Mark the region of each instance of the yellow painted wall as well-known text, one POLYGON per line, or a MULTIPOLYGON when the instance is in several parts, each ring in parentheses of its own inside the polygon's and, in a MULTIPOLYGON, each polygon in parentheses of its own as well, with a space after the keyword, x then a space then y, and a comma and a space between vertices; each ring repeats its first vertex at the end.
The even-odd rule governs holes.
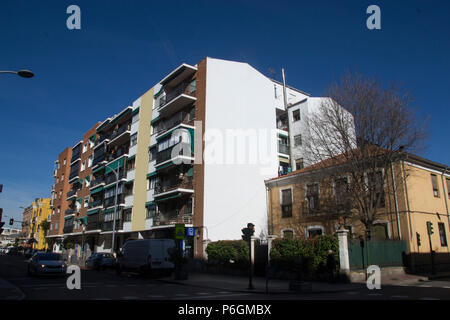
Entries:
POLYGON ((132 231, 136 231, 145 230, 146 211, 145 204, 147 196, 147 180, 146 176, 148 171, 149 161, 149 153, 148 149, 150 145, 150 124, 152 117, 152 113, 154 97, 154 89, 152 88, 141 97, 141 103, 139 111, 139 124, 137 136, 138 141, 135 162, 135 176, 133 192, 132 226, 132 231))
POLYGON ((45 240, 45 236, 44 232, 40 227, 40 223, 48 219, 49 215, 51 214, 50 203, 50 198, 46 198, 42 199, 38 199, 31 204, 33 209, 31 217, 30 229, 30 233, 34 233, 34 238, 38 240, 38 243, 33 243, 33 248, 39 250, 47 249, 48 246, 45 240))

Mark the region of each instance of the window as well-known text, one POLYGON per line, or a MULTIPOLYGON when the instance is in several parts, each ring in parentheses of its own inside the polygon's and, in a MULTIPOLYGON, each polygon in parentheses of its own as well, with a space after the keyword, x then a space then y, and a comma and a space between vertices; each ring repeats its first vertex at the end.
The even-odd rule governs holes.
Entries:
POLYGON ((313 184, 308 184, 306 190, 306 195, 308 206, 309 213, 310 212, 315 211, 319 209, 319 186, 318 182, 313 184))
POLYGON ((56 222, 55 225, 55 229, 58 229, 59 227, 59 222, 56 222))
POLYGON ((446 180, 447 187, 448 199, 450 199, 450 180, 448 177, 446 180))
POLYGON ((81 166, 81 170, 79 171, 81 171, 85 170, 86 166, 86 161, 83 161, 81 166))
POLYGON ((292 190, 290 189, 284 189, 286 190, 281 190, 281 198, 282 214, 282 218, 291 217, 292 217, 292 190))
POLYGON ((445 246, 446 248, 447 244, 446 233, 445 228, 445 224, 440 222, 441 223, 438 223, 439 232, 440 238, 441 246, 445 246))
POLYGON ((88 207, 89 203, 89 196, 87 196, 86 198, 85 196, 84 203, 84 207, 88 207))
POLYGON ((302 137, 301 135, 298 135, 294 136, 294 145, 297 146, 301 146, 302 144, 302 137))
POLYGON ((151 205, 147 207, 146 215, 146 219, 149 219, 155 217, 157 212, 157 208, 156 205, 151 205))
POLYGON ((437 177, 435 174, 431 174, 431 176, 433 192, 434 197, 439 197, 439 190, 438 186, 437 177))
POLYGON ((61 179, 61 181, 64 181, 64 174, 62 174, 61 179))
POLYGON ((339 178, 335 180, 335 196, 337 204, 343 204, 347 202, 348 196, 348 182, 347 178, 343 177, 345 178, 339 178))
POLYGON ((88 167, 91 167, 92 165, 93 159, 93 155, 90 155, 88 159, 88 167))
POLYGON ((277 88, 277 87, 274 83, 274 95, 275 99, 278 99, 277 88))
POLYGON ((303 158, 299 158, 301 159, 297 159, 296 162, 296 170, 298 170, 304 168, 304 162, 303 158))
POLYGON ((124 213, 124 222, 131 222, 132 218, 132 213, 131 209, 127 209, 129 210, 125 210, 124 213))
POLYGON ((283 230, 282 233, 282 238, 285 239, 292 239, 294 238, 294 234, 293 230, 283 230))
POLYGON ((66 165, 66 159, 64 157, 63 165, 66 165))
POLYGON ((86 175, 85 182, 85 186, 88 187, 90 186, 91 176, 91 175, 87 176, 86 175))
POLYGON ((150 179, 150 189, 154 189, 157 181, 157 178, 154 178, 150 179))
POLYGON ((150 149, 150 152, 149 161, 152 161, 156 159, 156 147, 154 147, 150 149))
POLYGON ((192 214, 192 200, 194 199, 190 198, 187 200, 186 209, 186 214, 192 214))
POLYGON ((195 91, 196 91, 196 80, 194 79, 189 85, 189 89, 188 91, 190 94, 195 91))
POLYGON ((191 121, 195 119, 195 109, 194 107, 192 108, 191 109, 189 113, 189 121, 191 121))
POLYGON ((82 150, 83 153, 87 151, 88 143, 86 142, 83 146, 83 152, 82 150))
POLYGON ((131 138, 131 142, 130 147, 135 146, 137 143, 137 133, 136 133, 132 135, 131 138))
POLYGON ((311 228, 307 228, 307 238, 312 239, 323 234, 323 229, 320 227, 309 227, 311 228))
POLYGON ((293 120, 294 122, 302 120, 301 119, 300 114, 300 110, 294 110, 293 113, 293 120))
POLYGON ((139 113, 135 115, 134 115, 132 119, 132 123, 137 123, 135 122, 139 121, 139 113))
POLYGON ((135 168, 135 158, 132 159, 127 162, 127 169, 128 171, 136 169, 135 168))

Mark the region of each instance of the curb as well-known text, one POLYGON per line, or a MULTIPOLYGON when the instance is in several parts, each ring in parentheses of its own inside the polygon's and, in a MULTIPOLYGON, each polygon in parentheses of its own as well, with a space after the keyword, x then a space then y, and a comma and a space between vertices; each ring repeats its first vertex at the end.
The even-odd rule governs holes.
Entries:
POLYGON ((17 294, 16 295, 12 295, 6 296, 1 297, 1 300, 23 300, 27 297, 26 296, 20 288, 1 278, 0 279, 0 292, 2 289, 13 290, 17 292, 17 294))
POLYGON ((299 291, 293 291, 286 289, 286 291, 271 291, 269 286, 268 293, 264 290, 254 290, 242 289, 240 290, 236 289, 224 288, 208 286, 192 284, 185 283, 174 280, 160 279, 153 279, 160 282, 195 287, 208 288, 218 290, 245 293, 270 294, 302 294, 300 293, 316 294, 337 293, 355 290, 356 288, 350 288, 334 290, 307 291, 303 292, 299 291))

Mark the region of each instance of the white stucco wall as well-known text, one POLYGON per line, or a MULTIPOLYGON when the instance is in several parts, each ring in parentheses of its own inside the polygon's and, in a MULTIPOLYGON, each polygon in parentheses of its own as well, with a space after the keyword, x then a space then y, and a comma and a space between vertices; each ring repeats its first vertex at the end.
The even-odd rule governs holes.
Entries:
MULTIPOLYGON (((224 142, 229 142, 226 135, 227 129, 253 130, 257 133, 260 129, 265 130, 265 141, 261 140, 261 146, 265 147, 268 163, 264 164, 262 159, 253 151, 249 152, 257 157, 254 163, 249 163, 249 156, 244 156, 247 160, 242 164, 227 164, 227 158, 230 154, 230 148, 225 147, 223 154, 223 163, 205 163, 204 206, 204 224, 208 229, 208 235, 211 240, 230 239, 241 239, 241 229, 246 226, 248 222, 254 223, 256 230, 255 235, 259 235, 262 229, 266 229, 265 218, 266 214, 266 199, 264 179, 275 177, 278 172, 278 163, 276 129, 276 116, 275 107, 280 100, 275 99, 273 82, 246 63, 243 63, 207 58, 206 93, 205 151, 208 162, 208 150, 218 139, 216 134, 221 134, 224 142), (208 140, 215 136, 217 140, 208 140)), ((247 145, 246 150, 259 146, 252 143, 251 147, 247 145)))

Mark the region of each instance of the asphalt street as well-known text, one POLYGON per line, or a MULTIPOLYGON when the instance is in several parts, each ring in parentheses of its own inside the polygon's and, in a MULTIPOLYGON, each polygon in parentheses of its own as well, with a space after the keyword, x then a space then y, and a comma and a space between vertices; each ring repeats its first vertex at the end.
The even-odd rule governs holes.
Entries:
POLYGON ((450 299, 450 279, 444 279, 422 282, 415 285, 396 285, 384 286, 379 290, 369 290, 363 287, 349 291, 329 293, 274 293, 270 294, 243 292, 239 290, 230 290, 226 291, 210 287, 173 283, 169 280, 151 278, 129 273, 124 273, 118 277, 113 270, 100 271, 94 270, 81 270, 81 289, 68 290, 65 277, 35 277, 27 276, 27 260, 20 256, 0 256, 0 277, 21 289, 27 300, 75 300, 79 299, 88 300, 412 300, 445 300, 450 299))

